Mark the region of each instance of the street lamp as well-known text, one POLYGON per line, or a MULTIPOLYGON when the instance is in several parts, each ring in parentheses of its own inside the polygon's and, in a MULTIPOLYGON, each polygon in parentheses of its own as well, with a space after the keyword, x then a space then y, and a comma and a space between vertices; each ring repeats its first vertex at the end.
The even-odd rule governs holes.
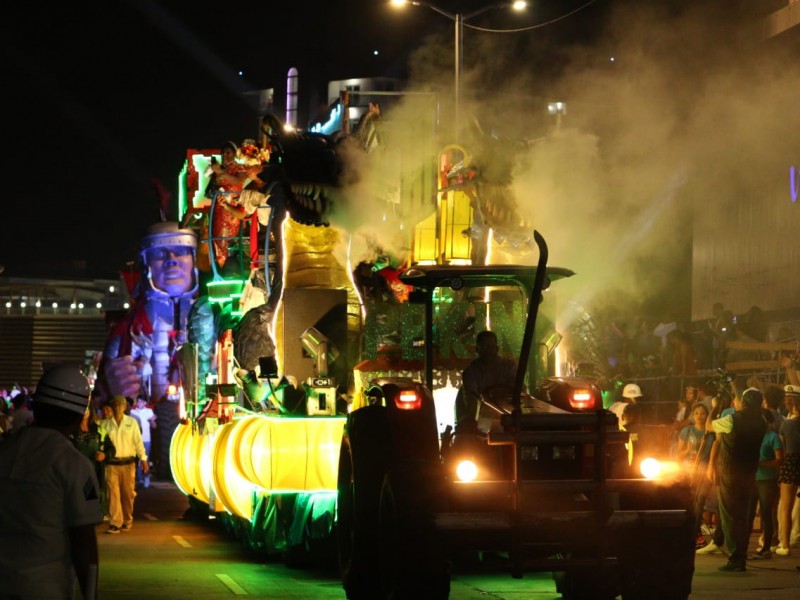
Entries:
POLYGON ((433 4, 418 0, 391 0, 391 4, 398 7, 408 4, 415 6, 422 6, 430 9, 454 22, 455 44, 454 53, 455 63, 454 86, 454 114, 456 135, 458 139, 460 111, 460 84, 463 54, 463 26, 464 22, 488 11, 497 9, 510 8, 516 11, 521 11, 527 7, 527 2, 523 0, 517 0, 510 2, 503 2, 491 4, 466 14, 449 12, 433 4))

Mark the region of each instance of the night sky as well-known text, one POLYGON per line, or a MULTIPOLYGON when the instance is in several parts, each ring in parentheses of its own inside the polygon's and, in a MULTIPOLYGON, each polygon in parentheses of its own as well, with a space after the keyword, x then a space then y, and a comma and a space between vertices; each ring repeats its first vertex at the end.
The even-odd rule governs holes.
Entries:
MULTIPOLYGON (((151 183, 156 178, 172 193, 188 148, 216 148, 225 140, 257 136, 257 118, 241 94, 248 90, 273 87, 281 104, 288 68, 300 69, 300 117, 313 118, 324 104, 328 80, 369 76, 405 77, 407 57, 428 36, 452 37, 452 23, 429 10, 410 6, 398 13, 383 0, 327 0, 307 2, 244 2, 212 4, 182 1, 124 0, 116 2, 20 3, 1 25, 3 100, 2 136, 7 146, 0 257, 6 276, 44 275, 66 262, 86 260, 90 276, 111 276, 135 255, 137 241, 147 226, 159 219, 158 204, 151 183)), ((589 1, 562 2, 539 0, 539 8, 524 17, 528 25, 589 1)), ((447 10, 466 14, 487 2, 439 2, 447 10)), ((487 15, 480 23, 500 27, 512 25, 506 15, 487 15)), ((554 36, 581 30, 579 20, 552 27, 554 36)), ((509 43, 526 45, 527 38, 509 36, 509 43)))

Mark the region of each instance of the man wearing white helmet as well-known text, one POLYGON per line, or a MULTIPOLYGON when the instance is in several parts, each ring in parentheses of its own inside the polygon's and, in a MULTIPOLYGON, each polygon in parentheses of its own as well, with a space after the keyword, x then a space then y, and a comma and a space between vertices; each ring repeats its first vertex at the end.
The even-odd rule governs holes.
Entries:
POLYGON ((641 387, 634 383, 630 383, 625 385, 622 392, 622 398, 614 403, 607 409, 615 414, 620 422, 622 422, 624 409, 630 404, 637 404, 642 397, 641 387))
POLYGON ((33 397, 34 424, 0 443, 0 549, 0 597, 23 598, 72 598, 76 575, 84 598, 96 598, 98 556, 95 525, 102 521, 97 479, 91 462, 73 446, 67 436, 77 431, 89 403, 89 384, 77 367, 60 366, 49 370, 41 377, 33 397))

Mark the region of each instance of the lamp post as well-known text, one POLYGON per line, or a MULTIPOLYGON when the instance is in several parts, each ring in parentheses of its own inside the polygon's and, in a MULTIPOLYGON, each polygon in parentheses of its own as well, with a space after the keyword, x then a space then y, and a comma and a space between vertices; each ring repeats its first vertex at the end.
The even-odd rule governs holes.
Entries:
POLYGON ((391 4, 398 7, 408 4, 415 6, 422 6, 430 9, 454 22, 454 60, 455 64, 454 79, 454 111, 455 129, 457 141, 459 136, 460 110, 460 85, 463 57, 463 23, 490 10, 510 8, 516 11, 520 11, 527 7, 527 2, 523 0, 496 3, 488 5, 466 14, 449 12, 433 4, 419 0, 391 0, 391 4))

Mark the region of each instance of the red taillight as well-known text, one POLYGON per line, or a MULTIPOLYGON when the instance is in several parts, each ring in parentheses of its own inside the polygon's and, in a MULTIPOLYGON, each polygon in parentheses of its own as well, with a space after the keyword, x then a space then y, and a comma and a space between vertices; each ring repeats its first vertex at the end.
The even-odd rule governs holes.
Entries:
POLYGON ((395 403, 398 408, 402 410, 416 410, 421 408, 422 402, 422 398, 413 390, 402 390, 395 399, 395 403))
POLYGON ((595 405, 595 399, 592 393, 587 390, 574 390, 569 396, 569 401, 572 408, 581 410, 588 409, 594 409, 595 405))

